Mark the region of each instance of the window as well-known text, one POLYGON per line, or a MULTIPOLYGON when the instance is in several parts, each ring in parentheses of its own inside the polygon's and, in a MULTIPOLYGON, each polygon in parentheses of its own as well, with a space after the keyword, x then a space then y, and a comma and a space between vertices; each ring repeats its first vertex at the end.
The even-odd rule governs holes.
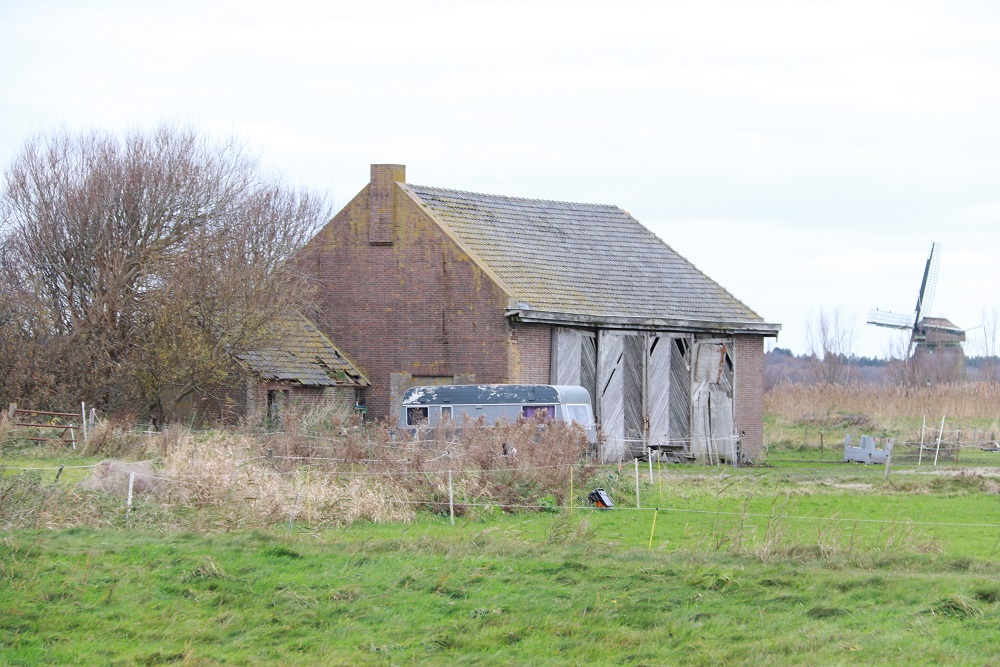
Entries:
POLYGON ((452 417, 452 406, 441 406, 441 421, 450 421, 452 417))
POLYGON ((416 426, 426 424, 428 420, 428 407, 407 407, 407 425, 412 426, 416 426))
POLYGON ((522 416, 527 419, 531 419, 537 417, 541 419, 555 418, 555 405, 526 405, 522 407, 522 416))
POLYGON ((267 390, 267 421, 272 425, 279 423, 281 419, 284 404, 289 398, 290 390, 267 390))
POLYGON ((564 406, 568 420, 572 423, 576 423, 586 429, 591 427, 589 412, 589 406, 581 404, 579 405, 568 405, 564 406))

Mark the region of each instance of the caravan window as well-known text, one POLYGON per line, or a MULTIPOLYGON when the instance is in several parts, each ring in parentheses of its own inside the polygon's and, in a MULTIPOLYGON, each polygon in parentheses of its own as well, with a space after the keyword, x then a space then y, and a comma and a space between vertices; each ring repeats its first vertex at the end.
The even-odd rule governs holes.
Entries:
POLYGON ((555 405, 526 405, 522 407, 522 416, 527 419, 533 418, 537 415, 541 415, 542 419, 555 418, 555 405))
POLYGON ((568 421, 576 423, 585 428, 591 428, 589 406, 587 405, 574 405, 566 405, 564 409, 568 421))
POLYGON ((450 421, 452 417, 452 406, 441 406, 441 421, 450 421))
POLYGON ((416 426, 427 423, 428 419, 428 407, 407 407, 407 425, 412 426, 416 426))

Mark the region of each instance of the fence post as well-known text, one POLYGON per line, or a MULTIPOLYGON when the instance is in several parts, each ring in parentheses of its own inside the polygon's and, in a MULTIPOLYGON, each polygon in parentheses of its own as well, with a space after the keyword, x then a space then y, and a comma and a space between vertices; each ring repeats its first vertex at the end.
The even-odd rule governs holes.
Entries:
POLYGON ((639 495, 640 491, 639 481, 638 458, 634 458, 635 470, 635 481, 636 499, 636 503, 637 509, 640 509, 640 499, 639 495))
POLYGON ((449 496, 449 506, 450 522, 453 527, 455 522, 454 516, 453 495, 453 487, 452 472, 449 468, 448 474, 449 496))
POLYGON ((569 471, 570 483, 569 508, 569 513, 572 514, 573 513, 574 491, 574 467, 571 462, 569 471))
POLYGON ((660 498, 660 502, 662 502, 662 489, 663 485, 662 476, 662 466, 661 457, 658 457, 657 466, 657 478, 659 486, 659 490, 658 497, 660 498))
POLYGON ((918 466, 920 466, 922 461, 922 454, 924 447, 924 441, 926 426, 926 415, 924 415, 922 424, 920 442, 920 447, 918 457, 918 466))
POLYGON ((17 408, 17 403, 12 402, 9 406, 8 417, 9 421, 13 421, 17 408))
POLYGON ((934 466, 937 466, 938 460, 943 434, 943 429, 945 421, 945 415, 942 416, 941 425, 939 431, 939 435, 937 441, 936 451, 934 461, 934 466))
POLYGON ((86 443, 88 436, 88 430, 86 416, 86 409, 85 402, 81 402, 81 420, 82 438, 82 442, 86 443))
POLYGON ((127 516, 130 515, 131 508, 132 504, 135 473, 134 471, 130 471, 129 478, 127 498, 127 516))
POLYGON ((647 446, 648 467, 649 471, 649 476, 651 487, 653 483, 652 455, 652 450, 651 446, 647 446))
POLYGON ((884 481, 888 481, 890 472, 891 462, 893 443, 893 439, 890 438, 886 440, 886 457, 885 468, 884 481))
POLYGON ((654 515, 652 523, 650 537, 648 546, 648 550, 651 550, 652 543, 655 531, 655 526, 656 520, 658 513, 658 507, 654 510, 654 515))
POLYGON ((288 526, 286 536, 290 536, 290 533, 292 528, 294 513, 297 506, 297 502, 299 498, 299 492, 296 493, 290 513, 288 522, 288 526))

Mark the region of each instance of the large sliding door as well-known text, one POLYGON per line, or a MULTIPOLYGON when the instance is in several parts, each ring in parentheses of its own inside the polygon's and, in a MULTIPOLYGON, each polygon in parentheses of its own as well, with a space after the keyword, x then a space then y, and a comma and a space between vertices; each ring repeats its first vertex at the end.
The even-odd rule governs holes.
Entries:
POLYGON ((714 462, 728 459, 733 425, 732 384, 732 342, 725 340, 697 340, 685 334, 612 330, 589 330, 558 327, 554 330, 552 356, 552 382, 558 384, 578 384, 588 389, 603 437, 601 455, 604 461, 620 461, 644 454, 649 445, 678 456, 692 456, 714 462))

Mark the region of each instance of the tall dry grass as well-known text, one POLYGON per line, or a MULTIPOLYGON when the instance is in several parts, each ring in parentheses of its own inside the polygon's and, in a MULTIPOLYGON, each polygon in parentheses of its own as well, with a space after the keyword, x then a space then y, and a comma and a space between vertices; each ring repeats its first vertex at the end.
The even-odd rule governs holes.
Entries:
POLYGON ((332 413, 309 413, 277 433, 255 433, 245 429, 200 432, 174 425, 154 435, 109 423, 96 430, 86 452, 114 457, 95 466, 92 479, 75 487, 44 484, 37 476, 9 477, 9 503, 0 498, 0 526, 110 524, 121 522, 130 473, 135 473, 135 502, 129 520, 135 522, 152 516, 156 522, 195 522, 198 528, 223 530, 274 525, 291 520, 315 528, 358 521, 403 522, 411 520, 421 508, 447 513, 451 495, 456 513, 522 509, 566 504, 572 463, 581 483, 594 468, 587 458, 588 442, 582 430, 559 422, 522 421, 491 426, 467 422, 414 433, 396 433, 386 424, 358 427, 332 413))
POLYGON ((764 410, 789 422, 820 418, 841 413, 861 415, 880 421, 902 418, 915 418, 946 415, 951 419, 997 419, 1000 415, 1000 384, 977 382, 971 383, 942 384, 924 387, 887 386, 868 384, 835 385, 825 384, 782 383, 765 393, 764 410))

